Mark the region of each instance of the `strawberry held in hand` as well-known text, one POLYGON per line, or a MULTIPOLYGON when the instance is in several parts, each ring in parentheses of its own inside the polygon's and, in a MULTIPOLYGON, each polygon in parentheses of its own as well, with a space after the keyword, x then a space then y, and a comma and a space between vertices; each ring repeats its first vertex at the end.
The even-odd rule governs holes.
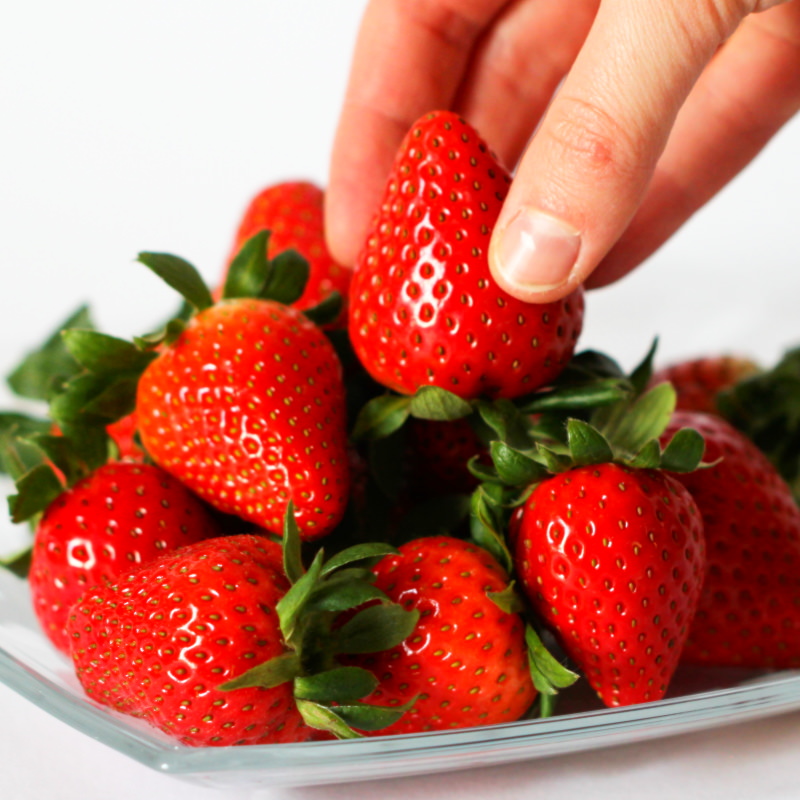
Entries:
POLYGON ((494 284, 486 259, 490 237, 511 179, 477 134, 466 122, 450 112, 433 112, 419 120, 404 139, 391 172, 379 211, 371 226, 365 246, 358 259, 351 284, 349 329, 355 351, 375 380, 402 394, 413 394, 422 386, 434 385, 470 400, 477 397, 516 397, 536 390, 556 378, 571 356, 582 326, 583 306, 582 289, 555 303, 533 305, 514 299, 494 284))
MULTIPOLYGON (((290 181, 272 185, 259 192, 249 204, 238 227, 229 264, 248 240, 260 231, 269 230, 268 253, 279 253, 292 249, 308 260, 310 270, 307 284, 301 296, 293 305, 300 309, 312 308, 325 300, 334 292, 338 292, 344 300, 347 296, 351 275, 351 270, 335 262, 328 250, 325 242, 323 224, 323 191, 312 183, 305 181, 290 181)), ((346 310, 344 306, 337 318, 336 327, 346 324, 346 310)))

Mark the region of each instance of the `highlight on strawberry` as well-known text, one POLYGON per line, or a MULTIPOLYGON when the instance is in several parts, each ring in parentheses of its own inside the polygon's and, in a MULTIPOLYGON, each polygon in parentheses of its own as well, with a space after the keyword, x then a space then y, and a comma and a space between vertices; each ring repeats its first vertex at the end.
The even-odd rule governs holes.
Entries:
POLYGON ((54 646, 70 654, 80 683, 93 700, 146 721, 189 746, 245 745, 417 733, 549 717, 581 682, 607 707, 656 702, 669 694, 679 667, 782 669, 800 666, 800 541, 798 416, 792 403, 800 381, 798 350, 767 371, 715 356, 653 375, 655 344, 630 374, 609 356, 590 349, 575 353, 583 322, 583 292, 544 306, 520 304, 494 285, 485 252, 510 180, 475 130, 456 115, 438 110, 415 122, 403 143, 354 273, 334 271, 321 236, 321 190, 306 182, 277 183, 254 198, 242 220, 220 287, 212 293, 194 266, 172 254, 144 252, 137 259, 181 294, 181 311, 156 332, 127 341, 96 330, 86 308, 78 309, 7 377, 10 388, 24 401, 44 406, 40 416, 16 410, 0 413, 0 470, 17 484, 9 505, 12 522, 30 522, 32 549, 5 558, 5 565, 28 578, 36 614, 54 646))

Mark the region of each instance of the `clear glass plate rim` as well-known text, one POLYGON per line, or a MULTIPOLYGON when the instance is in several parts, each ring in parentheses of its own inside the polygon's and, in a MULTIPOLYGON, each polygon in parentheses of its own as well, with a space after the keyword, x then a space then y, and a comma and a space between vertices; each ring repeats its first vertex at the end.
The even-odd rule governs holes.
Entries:
MULTIPOLYGON (((644 705, 579 712, 562 716, 484 727, 337 742, 306 743, 227 748, 192 748, 159 740, 103 707, 79 697, 38 673, 0 646, 0 681, 65 723, 148 766, 175 774, 222 772, 230 770, 264 770, 308 766, 322 767, 328 761, 372 759, 386 760, 404 758, 423 752, 463 754, 480 744, 484 751, 551 744, 573 738, 579 747, 582 738, 639 731, 647 739, 675 732, 693 730, 780 713, 800 707, 800 674, 782 671, 753 683, 679 696, 644 705)), ((607 744, 615 744, 611 735, 607 744)))

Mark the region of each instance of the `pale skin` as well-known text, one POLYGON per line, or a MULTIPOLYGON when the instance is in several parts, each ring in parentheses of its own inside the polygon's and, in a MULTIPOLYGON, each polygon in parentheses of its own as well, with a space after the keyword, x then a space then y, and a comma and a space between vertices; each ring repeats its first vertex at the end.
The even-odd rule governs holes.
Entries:
POLYGON ((492 236, 488 262, 496 281, 510 294, 530 302, 549 302, 565 296, 581 284, 591 287, 607 285, 633 270, 747 165, 800 106, 800 0, 370 0, 364 13, 333 150, 326 206, 328 246, 339 262, 353 265, 400 141, 416 118, 433 109, 454 109, 475 126, 515 177, 492 236))

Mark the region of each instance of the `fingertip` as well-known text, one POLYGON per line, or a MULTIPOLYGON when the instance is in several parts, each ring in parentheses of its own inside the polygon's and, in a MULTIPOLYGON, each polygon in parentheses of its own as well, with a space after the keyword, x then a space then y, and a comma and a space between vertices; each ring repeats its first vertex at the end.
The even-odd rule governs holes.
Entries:
POLYGON ((507 216, 507 222, 502 219, 493 233, 489 250, 489 266, 496 283, 510 295, 525 302, 536 303, 552 302, 566 296, 576 289, 580 282, 576 267, 581 247, 581 233, 571 225, 531 206, 522 206, 507 216))

